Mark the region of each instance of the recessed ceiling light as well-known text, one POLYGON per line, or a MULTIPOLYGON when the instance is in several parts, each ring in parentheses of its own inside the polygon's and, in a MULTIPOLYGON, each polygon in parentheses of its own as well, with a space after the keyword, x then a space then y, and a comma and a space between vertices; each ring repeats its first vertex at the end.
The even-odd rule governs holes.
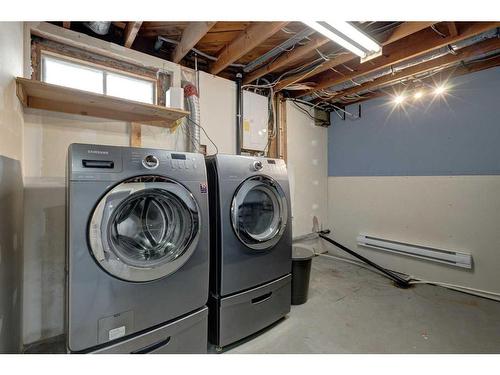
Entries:
POLYGON ((446 87, 444 85, 440 85, 435 88, 434 92, 436 95, 440 95, 446 92, 446 87))
POLYGON ((423 92, 421 91, 417 91, 416 93, 415 91, 414 97, 415 99, 419 99, 423 96, 423 92))
POLYGON ((393 100, 395 104, 399 104, 403 103, 404 99, 405 101, 405 96, 404 96, 400 94, 398 95, 396 95, 393 100))

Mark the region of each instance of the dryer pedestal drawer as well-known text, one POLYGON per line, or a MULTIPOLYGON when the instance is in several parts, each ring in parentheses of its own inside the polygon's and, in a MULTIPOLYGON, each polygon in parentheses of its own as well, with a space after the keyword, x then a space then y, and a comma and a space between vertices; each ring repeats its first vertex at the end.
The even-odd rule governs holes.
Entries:
POLYGON ((207 337, 208 309, 205 307, 184 317, 134 337, 125 340, 99 349, 92 352, 99 354, 144 354, 148 353, 155 354, 180 353, 197 354, 202 354, 207 352, 207 337))
POLYGON ((224 298, 220 299, 219 326, 219 341, 218 345, 222 347, 248 336, 268 326, 283 317, 290 312, 291 296, 291 276, 290 274, 271 282, 253 289, 224 298))

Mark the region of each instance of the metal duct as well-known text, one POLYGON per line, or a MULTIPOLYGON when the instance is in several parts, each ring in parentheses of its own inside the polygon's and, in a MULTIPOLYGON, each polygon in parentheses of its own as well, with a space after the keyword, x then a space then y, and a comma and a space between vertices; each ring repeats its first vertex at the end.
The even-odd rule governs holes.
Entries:
POLYGON ((311 28, 307 28, 291 37, 281 44, 275 47, 263 55, 257 58, 246 65, 243 69, 244 72, 247 73, 253 70, 275 56, 285 51, 299 42, 315 33, 315 30, 309 29, 311 28))
POLYGON ((186 98, 188 106, 189 114, 188 128, 190 140, 188 143, 188 150, 191 152, 198 152, 197 148, 200 143, 200 113, 199 96, 196 87, 192 84, 187 84, 184 88, 184 97, 186 98))
POLYGON ((104 35, 108 34, 111 25, 111 21, 94 21, 92 22, 84 22, 83 24, 97 34, 102 35, 104 35))

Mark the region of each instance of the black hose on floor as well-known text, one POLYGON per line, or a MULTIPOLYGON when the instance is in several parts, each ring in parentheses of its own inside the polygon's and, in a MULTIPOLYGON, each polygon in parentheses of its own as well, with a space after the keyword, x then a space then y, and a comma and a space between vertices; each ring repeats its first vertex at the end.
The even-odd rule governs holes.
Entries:
POLYGON ((398 287, 403 288, 408 288, 411 286, 408 280, 406 280, 394 273, 375 263, 352 250, 332 239, 326 236, 330 231, 328 230, 317 232, 320 238, 321 238, 332 244, 342 250, 355 257, 378 270, 395 282, 398 287))

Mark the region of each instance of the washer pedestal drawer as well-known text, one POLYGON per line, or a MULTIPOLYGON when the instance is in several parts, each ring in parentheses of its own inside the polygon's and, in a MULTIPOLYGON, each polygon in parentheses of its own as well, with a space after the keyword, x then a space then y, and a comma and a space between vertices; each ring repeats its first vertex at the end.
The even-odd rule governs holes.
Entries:
POLYGON ((290 312, 291 296, 291 275, 289 274, 278 279, 258 287, 220 299, 219 316, 219 332, 217 345, 221 347, 228 345, 257 332, 275 322, 290 312))
POLYGON ((91 352, 99 354, 144 354, 148 353, 155 354, 178 353, 202 354, 207 352, 207 339, 208 309, 205 307, 188 315, 146 332, 119 342, 101 348, 91 352))

